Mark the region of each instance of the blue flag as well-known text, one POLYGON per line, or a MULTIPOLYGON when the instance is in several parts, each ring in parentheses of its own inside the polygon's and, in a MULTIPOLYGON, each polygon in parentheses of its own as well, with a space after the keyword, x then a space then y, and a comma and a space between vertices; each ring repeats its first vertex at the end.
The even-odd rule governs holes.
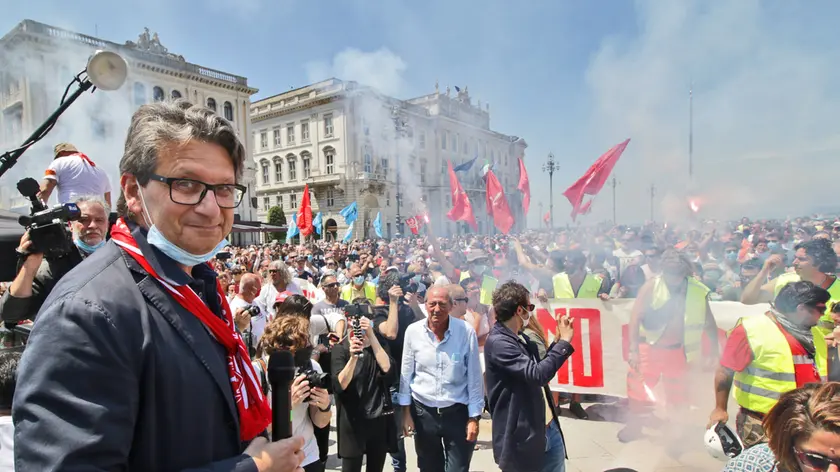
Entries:
POLYGON ((345 223, 349 225, 356 221, 358 214, 357 204, 355 201, 340 211, 341 216, 345 218, 345 223))
POLYGON ((381 212, 378 212, 376 217, 374 221, 373 222, 373 226, 377 237, 381 238, 383 237, 382 232, 381 212))
POLYGON ((286 240, 286 243, 291 243, 293 237, 299 235, 299 230, 296 223, 297 217, 296 212, 292 217, 288 225, 286 240))
POLYGON ((352 238, 354 223, 350 223, 350 224, 342 240, 342 242, 346 243, 349 242, 352 238))
POLYGON ((322 224, 323 226, 322 218, 322 213, 320 212, 319 211, 313 220, 313 226, 315 230, 316 234, 321 235, 322 233, 322 224))
POLYGON ((453 172, 469 171, 478 158, 478 154, 474 158, 459 165, 453 168, 453 172))

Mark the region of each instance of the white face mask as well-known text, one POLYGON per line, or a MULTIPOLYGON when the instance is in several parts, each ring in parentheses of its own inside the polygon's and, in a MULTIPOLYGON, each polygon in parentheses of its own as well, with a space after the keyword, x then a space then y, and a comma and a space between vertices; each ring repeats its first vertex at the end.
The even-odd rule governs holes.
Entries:
POLYGON ((530 313, 527 313, 527 316, 524 318, 523 319, 520 315, 520 318, 522 321, 523 322, 522 329, 524 329, 527 327, 528 327, 530 321, 531 315, 530 313))

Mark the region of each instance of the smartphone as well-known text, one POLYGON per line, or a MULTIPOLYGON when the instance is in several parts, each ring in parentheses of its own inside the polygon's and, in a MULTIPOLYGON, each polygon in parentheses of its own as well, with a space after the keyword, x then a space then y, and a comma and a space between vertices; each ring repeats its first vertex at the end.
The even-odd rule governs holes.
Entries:
POLYGON ((219 260, 224 261, 229 260, 232 256, 232 254, 228 252, 221 252, 216 255, 216 259, 219 260))

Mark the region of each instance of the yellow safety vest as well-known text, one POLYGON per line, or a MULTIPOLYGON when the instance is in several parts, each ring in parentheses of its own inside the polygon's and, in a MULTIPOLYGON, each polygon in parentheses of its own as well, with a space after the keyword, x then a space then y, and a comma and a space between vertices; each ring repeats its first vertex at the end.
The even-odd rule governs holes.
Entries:
MULTIPOLYGON (((774 321, 765 315, 742 318, 738 322, 744 327, 749 344, 753 354, 753 362, 742 372, 736 372, 734 379, 734 396, 740 406, 749 410, 766 413, 775 405, 782 394, 797 388, 794 361, 790 346, 784 334, 774 321)), ((827 347, 824 336, 819 335, 818 327, 812 328, 816 353, 816 362, 818 371, 822 380, 827 379, 827 347)))
MULTIPOLYGON (((693 277, 689 277, 687 281, 686 304, 684 318, 684 346, 687 362, 691 362, 700 356, 703 330, 705 326, 706 314, 706 304, 707 296, 710 290, 704 285, 693 277)), ((658 309, 665 305, 670 299, 670 293, 667 286, 662 277, 658 276, 654 280, 651 304, 652 309, 658 309)), ((640 331, 647 343, 654 344, 660 339, 668 324, 657 330, 649 331, 640 326, 640 331)))
MULTIPOLYGON (((820 325, 818 325, 823 337, 833 331, 834 323, 831 314, 832 307, 835 303, 840 302, 840 286, 839 279, 835 279, 831 286, 827 289, 831 297, 827 305, 826 310, 820 320, 820 325)), ((781 275, 776 279, 776 283, 774 287, 774 300, 784 286, 790 283, 801 281, 800 276, 794 272, 790 272, 781 275)))
POLYGON ((597 298, 603 281, 597 276, 590 274, 586 274, 585 278, 578 291, 577 295, 575 295, 571 282, 567 273, 563 272, 557 274, 552 278, 554 294, 554 298, 564 299, 577 298, 597 298))
MULTIPOLYGON (((370 282, 365 282, 364 287, 365 296, 373 305, 376 301, 376 285, 370 282)), ((352 283, 351 283, 342 287, 340 297, 349 303, 353 301, 352 294, 352 283)))
MULTIPOLYGON (((493 277, 485 274, 482 278, 482 283, 480 289, 480 303, 486 305, 492 305, 492 295, 498 284, 498 280, 493 277)), ((471 277, 469 271, 462 271, 459 282, 471 277)))

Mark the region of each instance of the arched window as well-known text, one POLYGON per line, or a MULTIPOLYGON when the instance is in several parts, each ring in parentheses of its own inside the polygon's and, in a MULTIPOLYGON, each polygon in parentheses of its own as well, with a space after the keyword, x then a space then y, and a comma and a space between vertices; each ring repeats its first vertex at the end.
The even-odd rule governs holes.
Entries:
POLYGON ((228 121, 234 121, 233 107, 231 103, 232 102, 226 101, 223 106, 223 110, 224 116, 228 121))
POLYGON ((288 169, 289 181, 297 181, 296 170, 296 158, 294 154, 290 154, 285 157, 288 161, 288 169))
POLYGON ((325 172, 327 175, 335 173, 335 150, 332 146, 328 146, 323 149, 325 160, 325 172))
POLYGON ((269 180, 269 161, 266 159, 264 159, 260 161, 261 167, 262 181, 263 185, 268 185, 270 181, 269 180))
POLYGON ((311 155, 307 152, 302 152, 301 155, 302 164, 303 172, 303 179, 308 179, 311 174, 311 155))
POLYGON ((173 89, 171 92, 171 97, 174 101, 175 100, 182 98, 182 95, 180 91, 176 89, 173 89))
POLYGON ((279 156, 275 156, 273 159, 274 163, 275 181, 279 183, 283 181, 282 172, 282 160, 279 156))
POLYGON ((155 86, 153 89, 153 100, 157 102, 162 101, 165 99, 165 95, 163 90, 160 86, 155 86))
POLYGON ((134 95, 134 103, 136 107, 143 106, 146 102, 146 87, 143 83, 139 82, 135 82, 133 91, 134 95))
POLYGON ((215 112, 217 109, 216 103, 215 99, 211 98, 208 98, 207 101, 207 107, 215 112))

